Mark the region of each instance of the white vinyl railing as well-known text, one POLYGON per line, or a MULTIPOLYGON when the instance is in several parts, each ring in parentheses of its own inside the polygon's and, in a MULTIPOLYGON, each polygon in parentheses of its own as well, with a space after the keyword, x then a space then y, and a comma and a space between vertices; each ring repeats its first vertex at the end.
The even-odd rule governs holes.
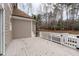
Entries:
POLYGON ((44 31, 40 32, 40 36, 41 38, 49 40, 54 42, 59 43, 66 46, 73 48, 79 48, 79 38, 76 37, 79 35, 74 35, 67 33, 60 33, 48 32, 42 32, 44 31))

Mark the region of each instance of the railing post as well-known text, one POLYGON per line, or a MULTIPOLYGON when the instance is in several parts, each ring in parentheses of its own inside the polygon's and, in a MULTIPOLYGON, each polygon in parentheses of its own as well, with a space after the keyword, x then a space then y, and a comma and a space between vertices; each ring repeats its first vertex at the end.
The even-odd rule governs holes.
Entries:
POLYGON ((77 44, 76 48, 79 49, 79 38, 77 38, 77 44))

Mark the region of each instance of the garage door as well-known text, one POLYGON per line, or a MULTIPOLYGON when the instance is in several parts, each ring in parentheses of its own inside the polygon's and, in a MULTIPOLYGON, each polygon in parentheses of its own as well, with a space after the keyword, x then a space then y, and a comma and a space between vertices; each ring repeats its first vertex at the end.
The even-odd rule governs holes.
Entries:
POLYGON ((31 37, 31 21, 24 20, 14 19, 12 21, 12 28, 13 38, 24 38, 31 37))

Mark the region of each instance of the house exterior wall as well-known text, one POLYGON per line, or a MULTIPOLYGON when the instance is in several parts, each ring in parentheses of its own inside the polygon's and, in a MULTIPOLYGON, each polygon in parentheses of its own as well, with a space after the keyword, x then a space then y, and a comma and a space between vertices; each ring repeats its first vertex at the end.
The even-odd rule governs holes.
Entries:
POLYGON ((4 15, 5 19, 5 44, 6 48, 7 46, 10 42, 12 39, 12 35, 11 37, 12 31, 10 28, 11 26, 10 27, 11 23, 11 14, 12 12, 9 5, 11 4, 6 3, 2 4, 4 5, 5 17, 4 15))
MULTIPOLYGON (((15 20, 15 19, 12 19, 12 11, 13 10, 11 4, 6 3, 0 5, 3 5, 4 17, 5 20, 4 21, 5 21, 5 25, 4 25, 5 26, 4 28, 6 29, 4 31, 5 32, 5 48, 7 48, 7 47, 9 44, 12 41, 13 38, 27 38, 27 37, 32 37, 33 34, 35 33, 33 32, 34 30, 33 30, 33 27, 36 25, 32 26, 34 24, 32 22, 33 19, 26 18, 27 20, 20 20, 20 21, 17 19, 15 20), (30 21, 27 21, 30 20, 30 21), (13 21, 14 20, 14 21, 13 21)), ((22 18, 21 18, 22 19, 22 18)))
POLYGON ((34 21, 32 21, 32 37, 35 37, 36 35, 36 22, 34 21))
POLYGON ((26 18, 26 20, 14 19, 12 19, 12 33, 13 39, 20 38, 25 38, 32 37, 31 32, 32 27, 31 26, 31 21, 27 21, 30 19, 26 18))

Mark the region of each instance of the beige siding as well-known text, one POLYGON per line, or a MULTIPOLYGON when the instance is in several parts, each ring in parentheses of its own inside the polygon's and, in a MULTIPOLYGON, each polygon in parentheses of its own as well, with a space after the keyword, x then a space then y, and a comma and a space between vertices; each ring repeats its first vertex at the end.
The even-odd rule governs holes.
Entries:
POLYGON ((34 26, 31 26, 34 24, 30 23, 32 22, 32 19, 25 18, 28 20, 22 20, 22 16, 20 20, 16 19, 11 20, 13 19, 10 17, 12 17, 11 13, 12 13, 11 9, 12 10, 9 5, 11 4, 2 4, 4 5, 5 17, 4 15, 5 21, 5 43, 6 47, 7 47, 9 43, 10 43, 13 38, 23 38, 32 37, 32 32, 33 34, 35 31, 33 29, 34 26), (12 30, 11 28, 12 26, 12 30), (13 22, 13 20, 14 20, 14 21, 13 22), (11 21, 12 21, 12 22, 11 23, 11 21), (33 32, 33 31, 34 31, 34 32, 33 32))
POLYGON ((31 37, 31 21, 25 20, 13 19, 12 22, 12 32, 13 36, 12 34, 13 38, 24 38, 31 37))
POLYGON ((4 4, 5 16, 5 42, 6 48, 9 43, 10 43, 11 39, 11 35, 10 24, 11 22, 10 21, 11 17, 10 19, 11 15, 11 12, 9 7, 8 4, 4 4))
POLYGON ((32 37, 35 37, 36 35, 36 22, 34 21, 32 21, 32 37))

